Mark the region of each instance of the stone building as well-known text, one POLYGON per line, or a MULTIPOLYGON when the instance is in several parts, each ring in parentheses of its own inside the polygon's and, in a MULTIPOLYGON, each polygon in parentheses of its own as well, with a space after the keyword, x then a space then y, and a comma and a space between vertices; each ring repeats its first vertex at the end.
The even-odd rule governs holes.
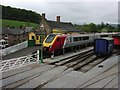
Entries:
POLYGON ((11 46, 19 43, 24 41, 28 40, 28 34, 31 30, 32 32, 32 27, 30 28, 29 26, 28 28, 22 29, 16 29, 4 28, 0 29, 0 33, 1 31, 0 35, 0 39, 3 39, 7 41, 9 47, 10 46, 11 46))
POLYGON ((56 21, 47 20, 45 17, 45 13, 43 13, 42 16, 42 20, 37 30, 38 32, 40 30, 43 34, 47 35, 51 33, 77 33, 75 32, 79 33, 82 31, 78 30, 77 30, 71 22, 63 22, 60 20, 60 16, 56 16, 56 21))
POLYGON ((29 45, 32 46, 30 45, 34 46, 34 44, 37 45, 41 44, 45 37, 50 34, 53 33, 59 33, 63 34, 72 33, 79 33, 82 31, 75 29, 74 25, 70 22, 61 22, 60 17, 61 16, 57 16, 56 19, 56 21, 47 20, 45 16, 45 13, 42 13, 42 20, 38 26, 34 31, 29 33, 29 45))

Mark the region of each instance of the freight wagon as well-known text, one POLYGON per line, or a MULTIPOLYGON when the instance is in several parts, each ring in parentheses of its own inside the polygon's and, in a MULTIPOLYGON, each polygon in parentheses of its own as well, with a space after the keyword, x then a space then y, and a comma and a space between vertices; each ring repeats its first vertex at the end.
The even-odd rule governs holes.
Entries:
POLYGON ((95 39, 94 42, 94 51, 97 56, 103 56, 111 54, 113 50, 114 45, 114 41, 113 38, 97 38, 99 39, 95 39))

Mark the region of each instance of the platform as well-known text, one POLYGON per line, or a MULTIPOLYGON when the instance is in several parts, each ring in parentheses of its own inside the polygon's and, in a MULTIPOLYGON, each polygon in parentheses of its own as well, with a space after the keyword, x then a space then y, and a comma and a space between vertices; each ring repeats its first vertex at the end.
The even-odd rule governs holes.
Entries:
POLYGON ((53 58, 54 59, 48 58, 43 60, 44 63, 48 63, 48 64, 52 63, 66 59, 74 56, 78 55, 87 51, 93 50, 93 47, 88 47, 79 51, 70 53, 65 53, 67 54, 57 56, 53 58))
POLYGON ((20 88, 28 88, 32 90, 34 87, 34 89, 47 88, 118 88, 118 56, 114 56, 114 57, 108 59, 96 66, 87 72, 85 73, 77 71, 73 71, 73 69, 72 68, 68 68, 64 66, 61 66, 57 67, 53 65, 41 64, 34 64, 20 68, 13 70, 5 72, 2 73, 2 80, 0 80, 1 83, 2 81, 2 88, 15 88, 13 89, 20 88), (99 67, 102 66, 104 67, 99 67))

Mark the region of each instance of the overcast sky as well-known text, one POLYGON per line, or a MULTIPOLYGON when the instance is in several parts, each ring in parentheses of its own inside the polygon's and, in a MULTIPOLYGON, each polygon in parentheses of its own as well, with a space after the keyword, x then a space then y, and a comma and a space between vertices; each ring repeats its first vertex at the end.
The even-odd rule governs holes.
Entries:
POLYGON ((92 22, 97 24, 102 22, 111 23, 118 23, 118 1, 120 0, 0 0, 0 4, 2 5, 14 7, 24 9, 31 10, 36 12, 40 14, 45 13, 46 13, 46 18, 49 20, 56 20, 56 16, 58 15, 61 16, 61 21, 66 22, 72 22, 74 24, 81 24, 88 23, 92 22))

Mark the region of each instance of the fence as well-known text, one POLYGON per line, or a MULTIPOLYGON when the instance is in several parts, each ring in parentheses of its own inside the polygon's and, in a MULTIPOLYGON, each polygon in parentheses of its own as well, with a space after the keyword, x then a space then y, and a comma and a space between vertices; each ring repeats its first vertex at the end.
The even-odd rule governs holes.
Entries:
POLYGON ((27 41, 20 43, 16 45, 3 49, 0 50, 0 55, 3 56, 7 55, 20 50, 24 48, 28 47, 28 41, 27 41))
POLYGON ((2 71, 2 72, 6 71, 17 68, 31 64, 35 63, 39 63, 39 51, 38 49, 37 53, 33 54, 29 54, 26 56, 12 59, 8 60, 1 61, 0 66, 0 71, 2 71))

